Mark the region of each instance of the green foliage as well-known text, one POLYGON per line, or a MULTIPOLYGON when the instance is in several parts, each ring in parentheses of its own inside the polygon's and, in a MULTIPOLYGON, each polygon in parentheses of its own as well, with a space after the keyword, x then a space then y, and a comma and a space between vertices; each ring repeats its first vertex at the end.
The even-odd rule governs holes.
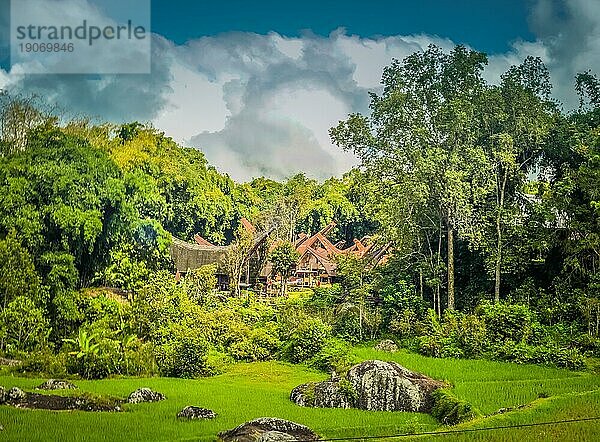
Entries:
POLYGON ((424 319, 427 311, 426 302, 415 294, 414 287, 406 281, 402 279, 392 280, 389 276, 383 280, 385 281, 378 283, 382 285, 381 290, 384 328, 402 338, 414 336, 418 332, 419 322, 424 319))
POLYGON ((298 363, 306 361, 318 353, 324 347, 331 335, 331 327, 326 324, 321 320, 317 318, 308 318, 299 322, 297 326, 286 343, 283 350, 284 354, 291 362, 298 363))
POLYGON ((228 352, 237 360, 252 361, 263 361, 271 359, 277 354, 280 349, 282 344, 273 323, 269 323, 261 327, 251 329, 245 337, 240 341, 234 343, 228 348, 228 352))
POLYGON ((335 314, 332 323, 332 331, 335 336, 346 341, 354 343, 359 342, 362 338, 363 327, 361 321, 361 314, 362 314, 360 305, 351 302, 347 302, 340 305, 334 310, 335 314))
POLYGON ((24 296, 18 296, 0 311, 0 349, 5 352, 20 351, 28 351, 37 350, 44 347, 50 332, 50 328, 42 310, 36 306, 32 300, 24 296))
POLYGON ((217 267, 214 263, 213 265, 206 265, 188 272, 183 280, 183 284, 185 284, 185 289, 190 299, 195 302, 201 305, 206 303, 210 294, 216 288, 217 282, 216 274, 217 267))
POLYGON ((67 354, 63 352, 56 354, 47 348, 45 349, 28 353, 26 357, 19 366, 14 369, 20 374, 32 374, 57 378, 64 378, 67 374, 66 364, 67 360, 67 354))
POLYGON ((358 394, 349 380, 345 378, 341 378, 338 383, 338 387, 341 394, 343 395, 352 403, 358 399, 358 394))
POLYGON ((456 397, 449 389, 438 388, 432 392, 434 403, 431 413, 437 420, 446 425, 454 425, 474 419, 481 416, 481 413, 469 403, 456 397))
POLYGON ((300 256, 293 244, 289 240, 277 245, 269 254, 267 259, 272 263, 273 272, 281 277, 281 294, 285 296, 286 290, 287 280, 290 274, 295 268, 300 256))
POLYGON ((162 375, 171 377, 192 378, 211 374, 211 370, 207 362, 208 350, 208 346, 202 335, 200 330, 196 330, 184 327, 178 327, 174 325, 171 330, 171 335, 167 341, 155 347, 155 353, 158 366, 162 375))
POLYGON ((526 305, 515 304, 497 303, 493 304, 489 303, 485 303, 480 305, 477 311, 487 326, 488 334, 491 341, 497 342, 507 340, 518 342, 528 338, 534 318, 532 313, 526 305))
POLYGON ((61 339, 70 335, 76 331, 79 325, 83 320, 82 314, 78 307, 77 300, 78 296, 76 289, 78 282, 78 272, 74 263, 74 257, 68 253, 62 253, 48 252, 41 256, 40 268, 40 272, 43 276, 43 284, 49 295, 49 300, 47 307, 52 329, 50 339, 55 343, 61 342, 61 339))
POLYGON ((268 259, 272 263, 274 271, 278 274, 283 275, 287 275, 292 267, 294 266, 299 258, 298 252, 296 251, 294 246, 289 242, 283 242, 283 243, 274 248, 269 255, 268 259))
POLYGON ((16 233, 13 229, 5 239, 0 239, 0 293, 2 305, 5 308, 12 301, 19 296, 24 296, 36 302, 41 302, 41 282, 36 270, 32 259, 30 255, 17 238, 16 233))
POLYGON ((139 220, 131 226, 131 242, 123 244, 119 247, 111 249, 107 266, 97 274, 95 279, 108 286, 121 288, 131 292, 137 292, 152 273, 162 269, 171 269, 170 249, 171 237, 164 229, 160 223, 154 220, 139 220))
POLYGON ((573 342, 566 330, 541 325, 533 320, 533 315, 529 309, 523 305, 485 304, 479 306, 475 315, 456 312, 446 312, 440 323, 431 311, 427 323, 421 323, 422 334, 417 337, 416 350, 425 355, 436 357, 469 358, 486 357, 520 363, 530 363, 550 365, 580 370, 585 364, 580 351, 572 346, 573 342))
POLYGON ((337 284, 333 284, 330 286, 324 286, 312 288, 313 292, 310 298, 309 303, 310 305, 321 308, 325 308, 332 307, 340 301, 342 296, 342 289, 341 285, 337 284))
POLYGON ((80 329, 77 338, 70 338, 63 340, 67 344, 72 344, 75 349, 69 353, 70 358, 68 362, 68 370, 72 373, 79 373, 83 377, 89 379, 94 379, 106 377, 109 373, 109 370, 105 363, 100 356, 100 345, 97 334, 89 334, 85 329, 80 329))
POLYGON ((233 358, 229 354, 218 351, 214 349, 210 349, 206 357, 206 363, 207 375, 218 375, 226 372, 231 366, 234 362, 233 358))
POLYGON ((229 288, 231 293, 238 298, 241 294, 240 284, 243 272, 246 267, 248 256, 253 246, 253 234, 248 231, 242 226, 238 226, 234 239, 227 250, 223 260, 223 264, 226 270, 229 280, 229 288))
POLYGON ((550 365, 562 368, 566 368, 574 370, 582 370, 585 366, 585 360, 578 349, 561 347, 555 344, 545 345, 528 345, 522 342, 517 343, 510 341, 504 341, 503 343, 492 346, 492 357, 496 359, 519 363, 526 363, 550 365))
POLYGON ((339 374, 345 373, 353 365, 358 362, 350 353, 350 345, 345 341, 335 338, 330 338, 325 343, 318 353, 308 360, 307 364, 311 367, 330 374, 333 371, 339 374))

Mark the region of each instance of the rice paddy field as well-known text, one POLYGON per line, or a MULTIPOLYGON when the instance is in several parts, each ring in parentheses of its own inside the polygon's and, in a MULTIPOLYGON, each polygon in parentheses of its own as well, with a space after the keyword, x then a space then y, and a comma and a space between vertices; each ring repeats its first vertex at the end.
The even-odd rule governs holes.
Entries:
MULTIPOLYGON (((402 351, 394 354, 378 352, 368 348, 355 348, 355 357, 363 360, 372 359, 393 360, 409 368, 450 382, 456 395, 477 407, 486 416, 454 427, 445 427, 427 414, 395 412, 372 412, 356 410, 302 408, 289 401, 290 390, 300 383, 325 379, 326 375, 302 366, 273 362, 236 364, 226 373, 215 377, 192 380, 161 378, 121 378, 96 381, 75 381, 81 391, 124 398, 138 387, 149 387, 166 395, 167 400, 155 403, 123 405, 124 412, 101 412, 24 410, 0 405, 0 424, 5 428, 0 434, 0 440, 15 441, 184 441, 215 440, 217 433, 254 418, 268 416, 284 418, 309 426, 324 438, 354 438, 455 430, 470 430, 465 433, 459 433, 401 437, 393 440, 486 440, 503 441, 556 440, 575 441, 600 440, 600 420, 592 421, 473 432, 473 429, 528 424, 600 416, 600 376, 590 372, 575 372, 528 365, 520 365, 479 360, 432 359, 402 351), (211 421, 182 421, 175 415, 188 404, 213 409, 219 416, 211 421), (490 415, 501 408, 515 407, 527 405, 506 413, 490 415)), ((0 384, 7 388, 15 386, 31 391, 46 379, 0 376, 0 384)))

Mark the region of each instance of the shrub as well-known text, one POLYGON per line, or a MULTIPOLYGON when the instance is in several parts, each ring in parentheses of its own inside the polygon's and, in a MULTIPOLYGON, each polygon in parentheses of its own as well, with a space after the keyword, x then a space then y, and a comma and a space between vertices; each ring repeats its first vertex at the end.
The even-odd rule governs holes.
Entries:
POLYGON ((426 356, 435 357, 441 357, 442 351, 442 344, 439 339, 436 335, 428 336, 430 335, 421 336, 418 340, 418 352, 426 356))
MULTIPOLYGON (((100 350, 101 346, 98 335, 89 333, 84 328, 80 328, 77 338, 63 340, 67 345, 71 345, 74 349, 68 353, 67 364, 66 363, 67 371, 72 374, 80 374, 83 378, 90 379, 98 379, 106 377, 111 372, 110 368, 110 355, 101 355, 100 350)), ((106 352, 106 346, 102 349, 106 352)))
POLYGON ((91 290, 86 290, 79 295, 79 308, 83 317, 88 324, 95 323, 95 327, 101 330, 101 334, 104 334, 104 330, 118 330, 122 327, 123 323, 128 321, 131 316, 131 306, 122 301, 112 298, 115 296, 105 292, 95 292, 91 290))
POLYGON ((143 375, 152 375, 157 374, 158 370, 154 355, 154 347, 152 343, 142 341, 134 335, 123 338, 119 343, 121 349, 122 357, 120 358, 118 371, 122 374, 138 376, 143 375))
MULTIPOLYGON (((393 325, 394 322, 405 322, 407 316, 411 316, 413 324, 418 320, 425 318, 427 311, 427 305, 419 296, 415 295, 414 287, 405 281, 401 280, 392 285, 382 290, 384 324, 392 332, 391 328, 400 326, 399 324, 393 325)), ((412 327, 406 327, 407 323, 403 323, 400 327, 406 338, 406 334, 414 332, 412 327)))
POLYGON ((572 343, 583 353, 587 356, 594 357, 600 357, 600 339, 597 337, 593 337, 586 333, 580 333, 572 339, 572 343))
POLYGON ((388 313, 389 316, 388 321, 388 331, 402 339, 407 339, 415 336, 417 328, 417 315, 412 309, 404 309, 400 312, 393 312, 393 314, 388 313))
POLYGON ((507 341, 492 348, 492 357, 497 360, 508 361, 516 363, 526 363, 552 365, 557 367, 578 370, 585 368, 585 359, 577 349, 562 348, 555 346, 531 346, 522 342, 516 343, 511 341, 507 341))
POLYGON ((264 326, 264 327, 252 329, 246 337, 242 340, 233 344, 229 349, 229 353, 236 359, 250 361, 264 361, 273 358, 280 349, 281 343, 273 326, 264 326))
POLYGON ((76 332, 78 328, 84 320, 84 316, 78 307, 77 300, 79 294, 74 291, 61 291, 53 298, 50 305, 52 326, 51 339, 54 343, 58 344, 65 338, 76 332))
POLYGON ((205 265, 188 273, 182 282, 185 286, 185 290, 191 300, 199 304, 204 305, 208 299, 210 294, 217 285, 217 279, 215 275, 216 271, 216 265, 205 265))
POLYGON ((66 362, 67 355, 64 353, 60 353, 56 355, 48 349, 29 353, 19 366, 15 367, 18 372, 31 374, 42 375, 50 377, 59 378, 65 377, 67 373, 66 362))
POLYGON ((445 358, 451 358, 460 359, 465 357, 465 351, 456 340, 454 337, 445 337, 440 340, 441 346, 440 357, 445 358))
POLYGON ((197 330, 173 326, 172 332, 173 338, 163 344, 155 346, 155 355, 161 374, 165 376, 185 378, 193 378, 205 375, 211 375, 211 370, 207 363, 207 358, 209 347, 197 330))
POLYGON ((482 318, 486 325, 488 339, 492 342, 496 342, 509 340, 516 342, 527 339, 530 333, 534 318, 532 313, 527 306, 519 304, 493 303, 484 303, 477 308, 476 313, 482 318))
POLYGON ((444 315, 442 323, 439 323, 435 316, 428 315, 427 321, 423 326, 431 332, 419 338, 417 347, 419 352, 427 356, 460 358, 481 356, 487 348, 486 327, 482 320, 474 315, 467 315, 457 312, 451 311, 447 311, 444 315))
POLYGON ((337 373, 344 373, 353 365, 357 362, 356 359, 349 355, 350 351, 350 347, 348 343, 339 339, 333 338, 327 340, 321 350, 313 357, 308 361, 308 365, 311 367, 328 373, 334 371, 337 373))
POLYGON ((567 368, 573 370, 581 370, 585 368, 585 359, 576 348, 540 347, 535 347, 533 353, 533 362, 553 365, 560 368, 567 368))
POLYGON ((308 303, 313 306, 318 307, 331 307, 338 303, 342 295, 342 290, 340 284, 334 284, 328 287, 316 287, 313 289, 313 293, 308 303))
POLYGON ((354 343, 358 343, 361 339, 362 335, 359 306, 352 304, 342 304, 334 317, 332 331, 335 336, 341 339, 354 343))
POLYGON ((42 309, 38 308, 31 299, 23 296, 18 296, 12 301, 0 313, 0 348, 8 353, 15 351, 28 351, 40 349, 45 345, 50 331, 48 322, 44 316, 42 309))
POLYGON ((432 394, 434 404, 431 412, 432 416, 442 423, 448 425, 455 425, 459 423, 474 419, 482 415, 477 409, 467 402, 456 397, 450 390, 441 388, 433 391, 432 394))
POLYGON ((343 378, 338 381, 338 388, 341 394, 347 398, 350 403, 354 403, 358 398, 358 394, 355 389, 352 383, 347 379, 343 378))
POLYGON ((206 375, 217 375, 225 372, 228 366, 234 362, 232 357, 229 355, 211 348, 208 352, 206 359, 206 375))
POLYGON ((323 347, 328 339, 331 335, 331 327, 327 325, 317 318, 309 318, 302 321, 295 330, 290 339, 286 344, 284 350, 285 356, 292 362, 297 363, 304 362, 319 352, 323 347))
POLYGON ((481 355, 487 347, 487 342, 486 325, 479 317, 458 312, 452 311, 448 311, 444 313, 444 319, 439 332, 443 336, 441 354, 442 357, 454 357, 458 358, 465 357, 477 357, 481 355))

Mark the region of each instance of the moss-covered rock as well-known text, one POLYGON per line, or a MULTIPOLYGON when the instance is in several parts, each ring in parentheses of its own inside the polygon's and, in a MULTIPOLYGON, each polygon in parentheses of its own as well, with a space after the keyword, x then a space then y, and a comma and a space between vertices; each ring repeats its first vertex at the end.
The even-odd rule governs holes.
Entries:
POLYGON ((219 433, 218 437, 221 442, 256 442, 295 441, 315 441, 320 438, 316 433, 306 426, 282 419, 276 418, 266 417, 252 420, 241 425, 233 429, 219 433))
POLYGON ((393 411, 430 412, 434 404, 431 393, 446 384, 419 373, 413 372, 394 362, 373 360, 363 362, 352 367, 343 378, 314 383, 303 384, 293 389, 290 398, 297 405, 326 408, 357 408, 366 410, 393 411))

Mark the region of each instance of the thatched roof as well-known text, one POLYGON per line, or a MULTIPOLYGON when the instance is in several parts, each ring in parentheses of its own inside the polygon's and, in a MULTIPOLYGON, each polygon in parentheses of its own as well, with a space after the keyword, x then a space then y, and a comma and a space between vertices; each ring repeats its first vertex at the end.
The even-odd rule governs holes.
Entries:
POLYGON ((188 243, 177 238, 173 237, 171 248, 172 255, 177 271, 182 272, 186 272, 191 269, 196 269, 205 265, 213 264, 217 264, 221 271, 224 257, 227 252, 228 247, 224 246, 204 245, 188 243))

